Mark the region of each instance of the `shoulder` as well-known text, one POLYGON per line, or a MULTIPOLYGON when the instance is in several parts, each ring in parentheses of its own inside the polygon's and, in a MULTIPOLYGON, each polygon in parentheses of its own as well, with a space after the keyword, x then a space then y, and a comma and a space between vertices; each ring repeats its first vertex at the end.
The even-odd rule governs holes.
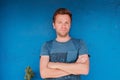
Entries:
POLYGON ((43 46, 49 47, 50 46, 51 46, 54 40, 50 40, 45 42, 44 42, 43 46))
POLYGON ((47 41, 46 41, 42 44, 46 44, 46 45, 53 42, 53 40, 49 40, 47 41))
POLYGON ((42 45, 42 49, 48 49, 49 50, 51 48, 53 40, 51 40, 44 42, 42 45))
POLYGON ((50 40, 48 41, 44 42, 47 44, 51 44, 54 40, 50 40))
POLYGON ((85 45, 85 43, 83 39, 72 38, 72 42, 76 45, 83 46, 81 45, 85 45))
POLYGON ((72 37, 72 41, 80 42, 84 42, 83 39, 73 38, 72 37))

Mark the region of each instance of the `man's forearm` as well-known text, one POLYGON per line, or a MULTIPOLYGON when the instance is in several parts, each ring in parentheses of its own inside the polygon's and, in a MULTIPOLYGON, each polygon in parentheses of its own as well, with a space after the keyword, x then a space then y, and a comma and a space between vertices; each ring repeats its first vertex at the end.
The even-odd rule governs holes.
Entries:
POLYGON ((56 69, 47 68, 47 69, 42 70, 45 72, 42 72, 41 70, 41 77, 44 78, 56 78, 68 75, 70 74, 62 70, 56 69))
POLYGON ((87 74, 88 72, 87 68, 88 70, 88 66, 86 64, 74 63, 56 63, 50 62, 48 65, 49 67, 58 69, 63 70, 66 72, 70 73, 71 74, 77 74, 75 75, 80 74, 87 74))

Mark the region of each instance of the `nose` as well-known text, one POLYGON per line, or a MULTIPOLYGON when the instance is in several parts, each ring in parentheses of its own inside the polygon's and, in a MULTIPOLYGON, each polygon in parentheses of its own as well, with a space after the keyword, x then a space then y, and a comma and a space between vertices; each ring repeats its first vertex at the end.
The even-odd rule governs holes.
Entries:
POLYGON ((64 30, 66 30, 66 26, 64 25, 62 25, 61 29, 64 30))
POLYGON ((64 24, 63 22, 62 27, 65 28, 66 26, 65 22, 64 24))

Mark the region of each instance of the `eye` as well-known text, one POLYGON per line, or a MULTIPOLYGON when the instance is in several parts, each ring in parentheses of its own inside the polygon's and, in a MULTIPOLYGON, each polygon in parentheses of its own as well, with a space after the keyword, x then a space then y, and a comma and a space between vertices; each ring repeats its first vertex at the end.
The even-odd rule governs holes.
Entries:
POLYGON ((59 21, 58 24, 61 24, 63 22, 59 21))
POLYGON ((67 22, 65 22, 65 24, 70 24, 67 22))

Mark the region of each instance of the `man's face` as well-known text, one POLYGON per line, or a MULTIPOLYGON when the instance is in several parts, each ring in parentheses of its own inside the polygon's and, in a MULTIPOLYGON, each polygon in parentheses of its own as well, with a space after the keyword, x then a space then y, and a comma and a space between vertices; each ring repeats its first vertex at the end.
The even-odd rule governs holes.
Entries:
POLYGON ((58 36, 62 37, 66 37, 68 34, 70 29, 71 21, 70 16, 66 14, 58 14, 57 16, 56 14, 55 21, 53 24, 54 29, 55 29, 58 36))

